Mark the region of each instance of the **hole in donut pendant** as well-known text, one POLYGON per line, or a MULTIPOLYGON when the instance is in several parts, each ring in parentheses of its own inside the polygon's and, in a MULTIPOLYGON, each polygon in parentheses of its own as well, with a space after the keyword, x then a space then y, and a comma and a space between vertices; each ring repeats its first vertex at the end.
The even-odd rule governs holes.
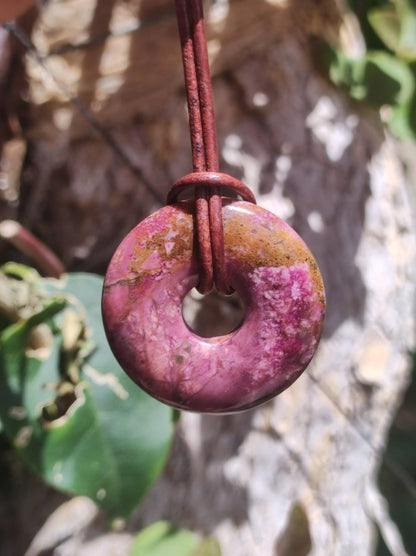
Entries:
POLYGON ((322 330, 325 307, 323 282, 315 260, 304 242, 289 226, 272 213, 253 204, 241 201, 224 204, 223 209, 225 259, 230 285, 241 295, 245 308, 245 317, 239 326, 226 334, 206 338, 193 332, 184 321, 182 310, 183 299, 198 283, 198 264, 194 243, 193 203, 182 202, 164 207, 144 220, 127 235, 114 254, 105 277, 102 305, 104 323, 108 339, 115 356, 123 368, 140 387, 159 400, 179 409, 208 413, 230 413, 254 407, 272 398, 296 380, 309 363, 317 347, 322 330))
POLYGON ((185 322, 189 329, 199 336, 209 338, 228 334, 239 328, 243 323, 245 316, 245 305, 240 295, 236 291, 230 295, 223 295, 214 290, 208 294, 204 295, 199 293, 195 287, 184 298, 182 306, 182 315, 185 322))

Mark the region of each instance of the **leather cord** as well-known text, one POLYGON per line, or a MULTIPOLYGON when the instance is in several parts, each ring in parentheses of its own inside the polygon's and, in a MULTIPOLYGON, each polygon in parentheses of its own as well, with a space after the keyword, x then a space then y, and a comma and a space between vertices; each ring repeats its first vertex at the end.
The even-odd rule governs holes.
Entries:
POLYGON ((228 282, 225 262, 222 211, 222 187, 231 190, 245 200, 255 203, 255 198, 249 188, 234 178, 219 172, 219 163, 212 90, 202 0, 175 0, 182 53, 189 118, 193 165, 193 172, 175 183, 168 195, 168 203, 175 202, 182 191, 191 187, 195 187, 195 215, 198 251, 200 268, 198 290, 205 295, 215 286, 220 293, 228 294, 233 291, 228 282))

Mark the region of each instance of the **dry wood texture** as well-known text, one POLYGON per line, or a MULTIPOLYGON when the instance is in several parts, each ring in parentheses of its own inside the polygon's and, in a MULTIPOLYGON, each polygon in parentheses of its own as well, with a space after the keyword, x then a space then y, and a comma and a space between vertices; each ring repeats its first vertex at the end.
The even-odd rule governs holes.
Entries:
MULTIPOLYGON (((322 345, 308 372, 288 391, 258 410, 231 417, 182 416, 173 457, 165 473, 130 523, 130 530, 160 518, 219 536, 225 556, 327 556, 372 555, 377 524, 396 555, 404 553, 394 525, 390 523, 375 483, 386 434, 408 377, 408 349, 413 346, 415 258, 414 227, 405 179, 393 141, 389 139, 373 113, 349 101, 320 74, 313 57, 312 35, 338 37, 343 18, 336 1, 289 0, 217 0, 206 5, 222 168, 254 188, 260 204, 288 220, 309 244, 324 274, 329 310, 322 345)), ((144 186, 145 181, 163 198, 173 181, 189 171, 191 164, 177 32, 171 0, 114 1, 65 0, 48 3, 34 21, 32 41, 44 58, 44 68, 29 54, 26 60, 27 89, 24 128, 28 151, 18 212, 21 220, 59 253, 68 267, 102 271, 121 237, 146 214, 160 205, 144 186), (78 97, 104 131, 109 132, 142 176, 142 180, 116 155, 106 139, 97 135, 68 96, 78 97)), ((67 554, 94 554, 94 545, 76 534, 66 542, 67 554)), ((97 554, 111 554, 100 545, 97 554)))

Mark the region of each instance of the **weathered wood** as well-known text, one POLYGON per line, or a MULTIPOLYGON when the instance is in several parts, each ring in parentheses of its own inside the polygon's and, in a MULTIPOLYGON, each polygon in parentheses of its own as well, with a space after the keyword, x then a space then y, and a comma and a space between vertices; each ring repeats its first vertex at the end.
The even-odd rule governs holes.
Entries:
MULTIPOLYGON (((323 272, 329 304, 324 339, 310 369, 288 391, 258 410, 230 417, 182 415, 173 455, 167 469, 129 525, 131 530, 161 518, 219 537, 225 555, 259 556, 311 554, 315 556, 372 555, 377 524, 396 554, 401 554, 400 539, 386 514, 375 482, 386 435, 408 376, 407 350, 413 345, 413 314, 415 241, 406 181, 394 144, 371 111, 350 102, 341 92, 333 88, 317 70, 310 39, 312 34, 337 36, 341 17, 335 1, 235 0, 211 3, 208 12, 217 120, 223 168, 253 187, 261 204, 290 222, 311 247, 323 272)), ((99 123, 106 127, 155 189, 162 195, 173 181, 191 169, 176 25, 170 1, 108 2, 69 0, 48 4, 36 24, 32 39, 58 80, 90 109, 99 123), (85 48, 63 48, 104 34, 137 25, 142 17, 143 27, 85 48)), ((26 165, 32 176, 21 211, 23 221, 60 253, 68 266, 101 270, 124 233, 157 205, 134 176, 68 101, 67 96, 33 59, 27 58, 30 116, 26 129, 32 153, 26 165)), ((84 546, 76 533, 68 542, 73 554, 93 554, 91 544, 84 546)))
MULTIPOLYGON (((52 3, 45 9, 34 30, 33 39, 35 45, 44 56, 49 56, 48 64, 61 83, 88 106, 101 124, 119 126, 130 122, 132 117, 154 118, 177 91, 183 87, 183 78, 173 1, 167 0, 134 2, 126 3, 113 0, 102 2, 67 0, 58 7, 52 3), (75 48, 89 39, 108 35, 108 39, 93 41, 88 48, 75 48), (63 52, 59 57, 53 52, 63 52), (136 28, 138 32, 128 32, 136 28)), ((230 3, 219 2, 208 11, 209 46, 213 73, 220 73, 238 66, 242 60, 255 55, 265 55, 271 43, 298 32, 306 23, 309 32, 313 32, 337 21, 337 14, 332 2, 321 2, 323 10, 312 8, 309 2, 294 2, 291 10, 278 8, 283 2, 257 2, 255 7, 246 0, 235 0, 230 3)), ((30 78, 34 130, 37 136, 41 130, 38 126, 43 124, 45 133, 69 132, 72 137, 79 137, 86 133, 88 126, 67 104, 67 94, 45 79, 44 72, 34 60, 27 65, 30 78), (48 123, 43 116, 46 111, 51 117, 48 123)))

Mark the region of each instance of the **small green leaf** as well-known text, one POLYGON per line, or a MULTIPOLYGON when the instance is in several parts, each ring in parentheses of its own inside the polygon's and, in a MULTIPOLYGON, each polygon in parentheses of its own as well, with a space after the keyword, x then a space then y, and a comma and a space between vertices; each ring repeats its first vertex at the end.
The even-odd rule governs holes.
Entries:
POLYGON ((398 57, 410 61, 416 59, 416 6, 411 1, 403 0, 399 2, 395 2, 395 6, 391 5, 377 8, 370 10, 368 14, 368 19, 372 27, 389 49, 396 53, 398 57))
POLYGON ((384 105, 393 105, 406 102, 410 99, 415 87, 414 78, 407 64, 386 52, 377 51, 375 52, 369 52, 362 62, 355 64, 354 78, 356 84, 361 84, 365 93, 362 99, 377 107, 384 105))
POLYGON ((327 44, 325 48, 321 46, 320 51, 323 55, 322 60, 326 63, 331 80, 336 84, 347 88, 354 99, 364 100, 377 107, 384 105, 393 105, 409 101, 415 89, 415 77, 407 64, 389 53, 381 51, 370 52, 364 57, 357 60, 345 57, 341 52, 334 50, 327 44))
POLYGON ((192 552, 191 556, 221 556, 221 549, 219 543, 216 538, 212 537, 207 538, 203 539, 196 549, 192 552))
POLYGON ((357 60, 348 58, 327 44, 317 42, 317 54, 327 70, 330 78, 335 84, 347 90, 353 99, 364 101, 377 108, 391 106, 391 115, 387 123, 393 133, 400 138, 416 139, 416 62, 409 63, 392 55, 385 51, 380 50, 368 52, 365 56, 357 60))
POLYGON ((397 51, 398 56, 409 61, 416 60, 416 7, 413 1, 407 1, 402 3, 401 12, 401 29, 400 40, 397 51))
POLYGON ((394 6, 385 6, 373 9, 368 12, 368 20, 375 31, 390 50, 396 52, 399 47, 401 28, 401 24, 399 16, 394 6))
POLYGON ((194 552, 198 547, 199 541, 199 537, 195 534, 187 530, 175 528, 170 522, 161 521, 151 525, 140 532, 135 539, 133 544, 130 549, 129 556, 193 556, 194 552))

